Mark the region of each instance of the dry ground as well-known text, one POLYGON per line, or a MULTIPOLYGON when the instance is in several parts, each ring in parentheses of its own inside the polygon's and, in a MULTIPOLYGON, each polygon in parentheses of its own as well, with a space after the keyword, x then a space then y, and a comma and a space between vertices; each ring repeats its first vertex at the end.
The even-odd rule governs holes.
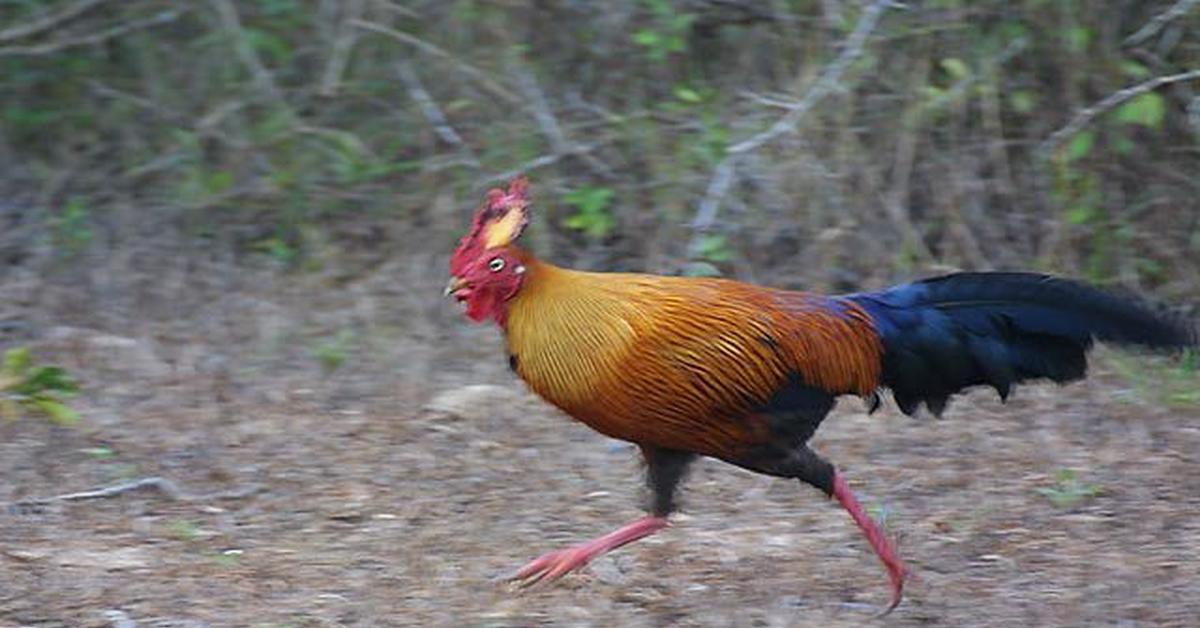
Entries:
MULTIPOLYGON (((1200 609, 1200 413, 1149 404, 1110 373, 1064 389, 1047 386, 1021 388, 1006 407, 982 392, 957 402, 943 421, 907 419, 891 408, 868 418, 856 400, 845 400, 814 443, 848 473, 866 503, 886 517, 916 575, 905 602, 886 620, 871 619, 888 595, 884 573, 844 513, 807 486, 757 476, 711 461, 698 464, 687 486, 684 515, 666 533, 621 550, 557 585, 519 594, 492 579, 546 550, 603 532, 639 514, 640 474, 633 450, 588 432, 523 394, 496 354, 473 372, 457 367, 414 375, 394 393, 359 396, 283 382, 266 395, 208 395, 210 383, 161 382, 142 399, 134 382, 114 382, 80 400, 89 421, 79 428, 58 428, 34 419, 0 426, 0 626, 141 626, 1012 626, 1194 626, 1200 609), (16 502, 158 475, 201 497, 180 501, 150 489, 104 499, 19 507, 16 502), (1064 507, 1038 491, 1054 489, 1064 468, 1099 492, 1064 507), (429 407, 429 399, 445 389, 458 393, 429 407)), ((478 329, 454 341, 477 344, 494 332, 478 329)), ((493 340, 471 350, 492 354, 493 340)))

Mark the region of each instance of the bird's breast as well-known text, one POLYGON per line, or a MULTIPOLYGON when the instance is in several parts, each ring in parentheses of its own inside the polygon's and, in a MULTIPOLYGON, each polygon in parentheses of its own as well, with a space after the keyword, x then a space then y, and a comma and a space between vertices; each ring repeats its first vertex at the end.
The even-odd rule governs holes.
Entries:
POLYGON ((604 333, 594 329, 560 328, 553 322, 548 321, 541 326, 536 334, 526 334, 519 328, 510 328, 507 338, 511 367, 538 395, 572 415, 578 415, 583 409, 595 407, 603 402, 605 390, 611 388, 614 376, 629 353, 629 343, 624 341, 621 334, 604 333))

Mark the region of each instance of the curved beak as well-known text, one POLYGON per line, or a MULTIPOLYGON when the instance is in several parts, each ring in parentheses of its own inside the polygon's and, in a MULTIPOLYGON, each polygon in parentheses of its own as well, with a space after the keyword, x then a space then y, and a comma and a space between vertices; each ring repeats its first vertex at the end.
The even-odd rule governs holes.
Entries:
POLYGON ((468 282, 460 277, 452 276, 443 293, 444 298, 454 295, 459 290, 468 286, 468 282))

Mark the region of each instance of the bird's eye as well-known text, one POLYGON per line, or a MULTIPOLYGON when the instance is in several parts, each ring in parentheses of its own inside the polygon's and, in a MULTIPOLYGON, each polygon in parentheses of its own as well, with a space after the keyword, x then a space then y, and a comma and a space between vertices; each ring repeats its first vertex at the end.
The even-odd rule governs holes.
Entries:
POLYGON ((503 269, 505 264, 503 258, 493 258, 489 263, 489 269, 493 272, 498 272, 503 269))

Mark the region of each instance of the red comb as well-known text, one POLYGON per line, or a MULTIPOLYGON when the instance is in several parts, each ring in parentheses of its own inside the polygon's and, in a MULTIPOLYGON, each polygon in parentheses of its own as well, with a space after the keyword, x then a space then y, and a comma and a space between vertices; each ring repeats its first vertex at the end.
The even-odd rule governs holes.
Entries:
MULTIPOLYGON (((450 260, 450 273, 456 275, 464 271, 466 266, 485 249, 485 231, 488 226, 499 221, 507 215, 510 210, 523 211, 528 203, 528 179, 523 176, 518 176, 509 183, 507 190, 495 188, 488 191, 484 201, 474 217, 470 230, 461 240, 450 260)), ((517 236, 523 229, 528 217, 523 217, 516 231, 517 236)))

